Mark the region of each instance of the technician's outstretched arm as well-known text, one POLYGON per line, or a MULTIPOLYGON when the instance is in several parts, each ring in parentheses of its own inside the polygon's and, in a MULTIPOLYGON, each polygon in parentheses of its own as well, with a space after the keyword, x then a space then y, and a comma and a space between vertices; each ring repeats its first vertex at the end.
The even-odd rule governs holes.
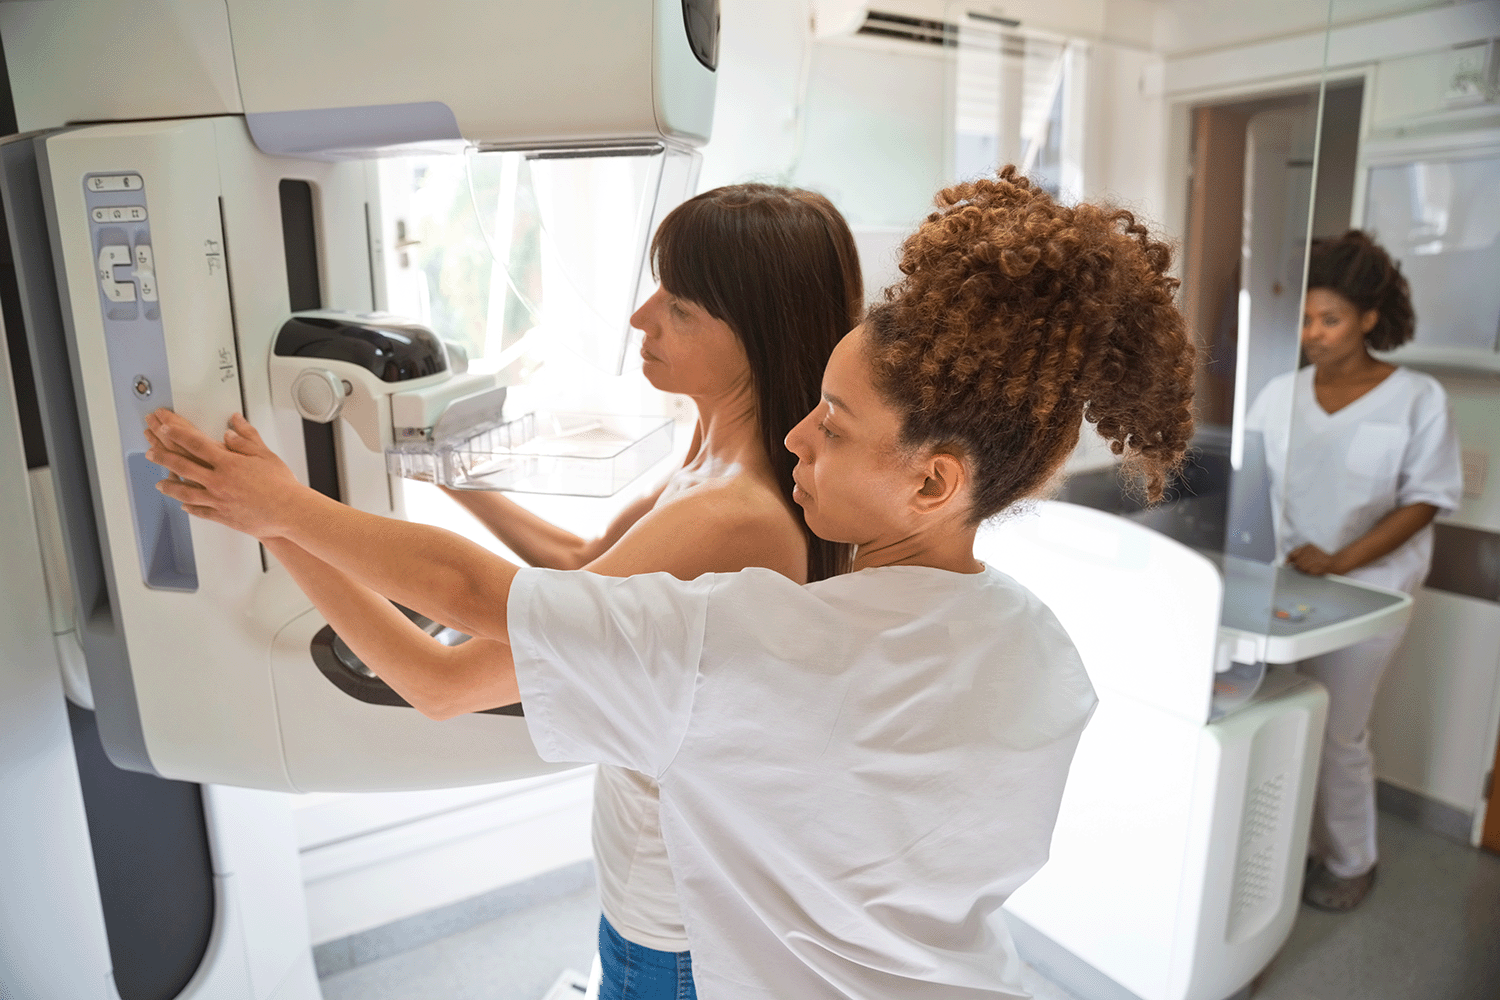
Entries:
POLYGON ((160 409, 148 417, 149 458, 178 477, 157 484, 162 493, 182 503, 192 513, 267 541, 282 537, 378 593, 475 637, 508 641, 506 605, 516 566, 446 529, 387 518, 350 508, 302 485, 243 418, 234 414, 223 445, 207 436, 182 417, 160 409))
POLYGON ((264 543, 357 656, 410 704, 429 718, 439 719, 514 703, 520 700, 509 643, 477 638, 456 646, 444 646, 415 625, 390 602, 284 538, 270 538, 264 543))

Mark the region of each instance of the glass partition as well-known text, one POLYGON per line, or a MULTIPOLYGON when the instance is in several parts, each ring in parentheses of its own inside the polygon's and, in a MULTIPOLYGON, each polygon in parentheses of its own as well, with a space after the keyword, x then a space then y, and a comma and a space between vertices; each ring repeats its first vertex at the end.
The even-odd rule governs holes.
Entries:
MULTIPOLYGON (((1500 451, 1500 10, 1490 3, 1441 8, 1414 0, 1382 4, 1381 38, 1359 29, 1368 5, 1355 0, 1332 0, 1329 90, 1355 78, 1365 84, 1357 147, 1349 162, 1353 191, 1343 223, 1364 233, 1358 248, 1332 243, 1312 248, 1304 359, 1292 408, 1283 554, 1301 566, 1310 546, 1328 579, 1400 595, 1412 601, 1410 619, 1305 662, 1302 667, 1330 688, 1332 739, 1368 730, 1365 785, 1378 777, 1422 802, 1441 802, 1476 817, 1498 801, 1485 777, 1494 763, 1496 666, 1492 630, 1500 584, 1500 503, 1491 458, 1500 451), (1367 329, 1350 354, 1339 349, 1330 320, 1339 313, 1355 314, 1367 329), (1352 699, 1368 707, 1336 730, 1352 699)), ((1313 235, 1335 236, 1332 226, 1313 235)))
POLYGON ((1082 182, 1078 130, 1068 128, 1077 112, 1076 100, 1085 47, 1081 41, 1030 29, 993 16, 958 8, 954 78, 952 157, 956 179, 966 179, 994 172, 997 164, 1013 163, 1055 196, 1076 198, 1082 182))
POLYGON ((673 423, 691 412, 652 388, 640 374, 630 315, 655 289, 649 262, 649 239, 664 215, 694 192, 699 153, 654 143, 600 148, 515 151, 469 150, 460 154, 396 157, 379 161, 387 310, 419 319, 466 352, 472 372, 497 373, 507 389, 504 424, 475 426, 471 437, 390 458, 402 488, 408 517, 453 528, 481 544, 504 551, 495 538, 428 482, 522 492, 520 501, 581 536, 597 535, 643 483, 623 484, 673 445, 673 423))
POLYGON ((1171 485, 1167 501, 1150 509, 1119 478, 1113 457, 1085 436, 1057 498, 1105 509, 1142 523, 1208 555, 1224 572, 1226 586, 1214 711, 1222 715, 1254 695, 1270 658, 1286 659, 1289 636, 1321 615, 1328 601, 1315 604, 1286 582, 1294 571, 1279 567, 1278 537, 1285 535, 1284 479, 1270 467, 1286 453, 1291 411, 1267 416, 1256 404, 1272 387, 1292 378, 1302 360, 1300 337, 1309 238, 1337 235, 1350 226, 1365 81, 1358 73, 1327 79, 1324 64, 1331 10, 1329 0, 1291 0, 1251 14, 1242 3, 1207 2, 1163 5, 1148 24, 1106 23, 1069 34, 950 6, 954 32, 951 159, 955 179, 979 176, 1012 162, 1062 200, 1105 199, 1136 210, 1178 246, 1181 306, 1200 347, 1196 397, 1198 427, 1189 464, 1171 485))
POLYGON ((381 163, 383 204, 395 227, 388 281, 390 309, 427 321, 444 337, 465 347, 476 370, 498 371, 535 355, 540 342, 564 347, 574 359, 601 373, 620 374, 629 358, 630 314, 654 289, 648 254, 650 238, 661 218, 693 191, 699 158, 698 153, 659 143, 620 147, 514 151, 469 150, 466 154, 392 158, 381 163))

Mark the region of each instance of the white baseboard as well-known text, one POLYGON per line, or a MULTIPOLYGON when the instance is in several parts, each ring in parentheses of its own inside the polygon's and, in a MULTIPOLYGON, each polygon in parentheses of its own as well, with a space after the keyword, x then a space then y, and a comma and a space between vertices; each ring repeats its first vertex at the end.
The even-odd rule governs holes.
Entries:
POLYGON ((486 793, 467 802, 436 798, 446 807, 436 813, 421 807, 422 795, 375 801, 362 797, 314 801, 297 823, 304 834, 301 856, 312 944, 323 944, 460 901, 591 858, 589 824, 592 801, 593 768, 584 768, 487 788, 486 793), (340 813, 364 817, 360 824, 340 823, 340 813), (325 839, 330 828, 340 831, 337 839, 325 839))

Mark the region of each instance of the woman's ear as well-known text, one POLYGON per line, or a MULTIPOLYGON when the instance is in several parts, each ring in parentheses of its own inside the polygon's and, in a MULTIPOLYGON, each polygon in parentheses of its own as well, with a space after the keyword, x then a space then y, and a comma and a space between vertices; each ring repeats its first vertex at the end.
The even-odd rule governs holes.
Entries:
POLYGON ((1362 335, 1367 335, 1373 330, 1379 319, 1379 311, 1375 309, 1369 309, 1362 313, 1359 318, 1360 331, 1362 335))
POLYGON ((920 513, 934 512, 950 505, 963 490, 967 480, 967 471, 961 459, 949 453, 938 452, 927 458, 923 483, 913 496, 912 508, 920 513))

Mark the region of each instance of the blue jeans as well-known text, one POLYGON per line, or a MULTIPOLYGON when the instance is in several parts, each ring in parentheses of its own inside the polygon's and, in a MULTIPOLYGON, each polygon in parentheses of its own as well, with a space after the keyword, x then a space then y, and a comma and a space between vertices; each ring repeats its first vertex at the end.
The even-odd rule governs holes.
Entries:
POLYGON ((605 918, 601 917, 598 936, 598 947, 602 973, 599 1000, 696 1000, 689 951, 669 952, 652 949, 630 942, 620 936, 605 918))

